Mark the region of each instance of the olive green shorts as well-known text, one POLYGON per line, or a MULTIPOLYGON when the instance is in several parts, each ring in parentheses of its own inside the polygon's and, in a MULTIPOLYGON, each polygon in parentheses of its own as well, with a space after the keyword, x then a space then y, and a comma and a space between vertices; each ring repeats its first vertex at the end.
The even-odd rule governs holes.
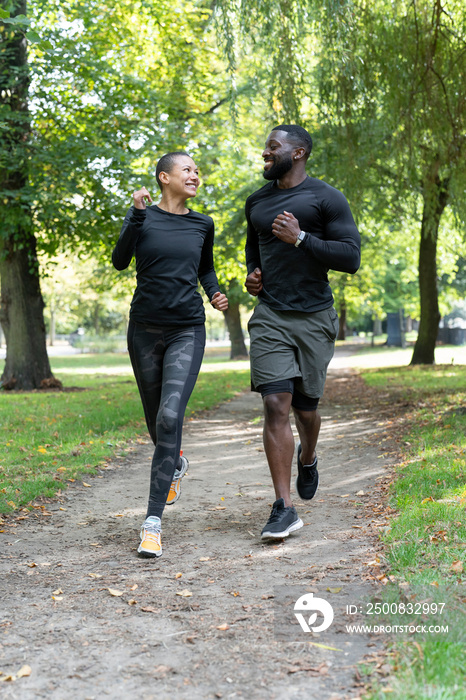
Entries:
POLYGON ((277 311, 260 302, 255 308, 248 324, 250 339, 251 383, 255 391, 262 385, 277 381, 293 379, 295 388, 304 395, 313 398, 320 398, 323 393, 328 365, 333 356, 335 340, 338 332, 338 315, 333 307, 312 313, 292 311, 277 311))

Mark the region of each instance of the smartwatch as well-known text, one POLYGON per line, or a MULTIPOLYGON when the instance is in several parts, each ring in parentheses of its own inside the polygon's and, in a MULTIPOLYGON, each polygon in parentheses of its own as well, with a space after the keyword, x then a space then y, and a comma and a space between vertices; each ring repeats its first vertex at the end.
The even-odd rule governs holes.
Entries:
POLYGON ((303 231, 299 231, 301 232, 298 235, 298 237, 294 245, 296 246, 294 247, 298 247, 304 239, 306 235, 307 234, 303 231))

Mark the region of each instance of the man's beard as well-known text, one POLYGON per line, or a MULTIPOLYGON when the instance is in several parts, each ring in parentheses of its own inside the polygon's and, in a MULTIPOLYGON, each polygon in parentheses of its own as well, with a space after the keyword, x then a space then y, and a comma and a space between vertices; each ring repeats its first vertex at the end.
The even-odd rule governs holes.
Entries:
POLYGON ((283 156, 279 162, 274 162, 270 169, 263 171, 263 177, 268 180, 278 180, 291 170, 293 163, 291 156, 287 155, 288 156, 283 156))

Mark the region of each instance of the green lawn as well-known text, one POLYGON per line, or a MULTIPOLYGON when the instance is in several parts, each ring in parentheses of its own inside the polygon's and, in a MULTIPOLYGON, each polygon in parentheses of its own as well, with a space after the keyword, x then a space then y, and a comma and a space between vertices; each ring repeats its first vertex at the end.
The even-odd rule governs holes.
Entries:
MULTIPOLYGON (((403 461, 398 465, 395 481, 392 486, 390 503, 397 513, 383 536, 390 577, 397 584, 386 588, 386 599, 398 602, 409 600, 433 601, 446 604, 441 615, 414 619, 403 618, 401 622, 428 623, 448 625, 447 634, 421 633, 394 636, 392 640, 392 673, 388 681, 388 688, 375 683, 373 691, 367 697, 376 700, 389 697, 398 700, 418 699, 461 700, 465 699, 464 680, 466 674, 465 649, 466 594, 464 570, 466 566, 466 365, 449 364, 441 366, 390 367, 362 372, 365 381, 391 397, 393 402, 400 400, 409 406, 402 418, 403 461)), ((401 624, 393 616, 387 622, 401 624)))
MULTIPOLYGON (((129 440, 148 439, 141 405, 128 357, 124 354, 83 354, 69 357, 51 358, 53 372, 64 384, 66 392, 32 392, 16 393, 0 392, 0 443, 2 450, 0 465, 0 513, 7 513, 26 506, 39 496, 51 497, 73 480, 80 479, 87 473, 93 473, 115 455, 126 451, 129 440)), ((247 361, 231 363, 227 361, 212 363, 206 359, 187 409, 187 417, 198 411, 208 409, 233 397, 238 392, 249 387, 249 369, 247 361)))

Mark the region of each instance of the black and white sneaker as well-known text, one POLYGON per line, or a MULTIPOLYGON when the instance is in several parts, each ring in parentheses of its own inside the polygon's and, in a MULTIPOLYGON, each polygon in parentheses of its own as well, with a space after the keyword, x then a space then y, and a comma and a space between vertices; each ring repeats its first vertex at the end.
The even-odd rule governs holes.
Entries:
POLYGON ((299 443, 297 453, 297 457, 298 475, 296 481, 296 490, 299 496, 303 500, 309 500, 313 498, 317 490, 319 481, 318 470, 317 471, 318 460, 316 455, 314 462, 310 465, 303 465, 301 462, 300 457, 302 449, 299 443))
POLYGON ((273 503, 271 514, 267 523, 263 529, 261 535, 261 539, 282 539, 288 536, 290 533, 303 527, 303 522, 298 516, 296 509, 291 506, 286 507, 283 497, 273 503))

